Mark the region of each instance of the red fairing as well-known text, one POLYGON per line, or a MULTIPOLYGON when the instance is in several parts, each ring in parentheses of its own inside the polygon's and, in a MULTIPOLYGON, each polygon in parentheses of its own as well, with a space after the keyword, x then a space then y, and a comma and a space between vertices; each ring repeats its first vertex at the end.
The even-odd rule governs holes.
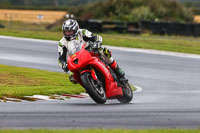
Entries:
POLYGON ((105 79, 106 93, 107 98, 110 99, 118 97, 123 95, 122 88, 117 86, 117 82, 115 81, 106 65, 102 62, 101 62, 99 58, 92 56, 91 53, 86 50, 85 49, 85 43, 82 48, 79 52, 77 52, 73 55, 69 57, 68 56, 67 62, 69 70, 73 72, 74 73, 74 77, 81 85, 80 75, 85 72, 91 72, 91 74, 94 80, 97 80, 97 78, 94 70, 83 69, 86 68, 88 66, 92 66, 92 67, 97 69, 101 72, 105 79))
POLYGON ((83 45, 82 49, 74 54, 72 56, 68 57, 67 62, 69 70, 73 72, 81 69, 88 65, 90 64, 88 63, 92 60, 96 59, 96 58, 91 56, 91 54, 87 51, 85 49, 85 45, 83 45), (75 59, 76 61, 78 58, 78 64, 75 63, 75 59))
POLYGON ((80 74, 80 75, 86 72, 90 72, 94 80, 97 80, 97 78, 94 70, 83 70, 80 74))

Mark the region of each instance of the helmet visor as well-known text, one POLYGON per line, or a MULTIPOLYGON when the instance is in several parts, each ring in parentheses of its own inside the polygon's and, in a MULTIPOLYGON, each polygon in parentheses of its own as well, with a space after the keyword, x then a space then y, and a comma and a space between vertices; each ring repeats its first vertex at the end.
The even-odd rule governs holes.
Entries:
POLYGON ((64 31, 64 35, 67 36, 72 36, 74 33, 74 31, 70 30, 66 30, 68 31, 64 31))

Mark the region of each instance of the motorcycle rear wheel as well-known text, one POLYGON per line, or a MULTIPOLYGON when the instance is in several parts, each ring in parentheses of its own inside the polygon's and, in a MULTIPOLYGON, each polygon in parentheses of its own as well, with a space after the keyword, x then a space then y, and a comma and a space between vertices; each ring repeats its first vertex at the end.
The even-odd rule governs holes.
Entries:
POLYGON ((102 82, 101 82, 100 86, 97 81, 93 79, 90 72, 86 72, 82 74, 81 77, 82 84, 84 88, 85 88, 87 92, 94 101, 99 104, 104 104, 106 101, 106 97, 105 90, 104 90, 102 82))
POLYGON ((122 83, 124 84, 124 87, 122 87, 123 91, 123 96, 117 99, 119 102, 123 103, 127 103, 131 102, 133 97, 133 94, 130 84, 127 82, 122 83))

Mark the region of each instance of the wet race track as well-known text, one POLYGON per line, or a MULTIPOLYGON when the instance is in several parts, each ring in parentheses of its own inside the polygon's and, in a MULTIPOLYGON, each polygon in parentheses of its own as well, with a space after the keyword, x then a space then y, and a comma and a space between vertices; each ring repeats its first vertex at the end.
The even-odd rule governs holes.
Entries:
MULTIPOLYGON (((12 102, 4 103, 0 103, 0 128, 200 128, 200 57, 198 56, 160 52, 121 48, 109 47, 112 51, 114 58, 118 61, 120 66, 124 69, 129 80, 133 84, 141 87, 143 91, 134 92, 134 98, 130 104, 119 104, 119 102, 114 100, 108 102, 104 105, 97 105, 89 98, 73 98, 70 100, 61 100, 45 101, 45 100, 33 102, 26 101, 18 103, 12 102)), ((46 41, 30 39, 14 38, 0 36, 0 64, 4 64, 8 65, 35 68, 58 72, 63 72, 58 66, 57 63, 58 52, 57 54, 57 41, 46 41)))

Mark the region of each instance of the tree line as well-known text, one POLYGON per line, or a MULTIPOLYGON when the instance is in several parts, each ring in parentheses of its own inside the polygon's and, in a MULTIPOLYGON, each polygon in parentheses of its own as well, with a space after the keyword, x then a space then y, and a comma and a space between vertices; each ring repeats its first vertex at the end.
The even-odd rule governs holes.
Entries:
POLYGON ((175 0, 109 0, 105 1, 101 1, 85 6, 79 5, 81 6, 71 8, 70 11, 74 14, 79 18, 84 19, 96 18, 97 19, 112 21, 135 21, 135 22, 143 20, 160 21, 166 21, 187 22, 192 22, 193 20, 193 16, 194 14, 192 8, 186 6, 175 0))

